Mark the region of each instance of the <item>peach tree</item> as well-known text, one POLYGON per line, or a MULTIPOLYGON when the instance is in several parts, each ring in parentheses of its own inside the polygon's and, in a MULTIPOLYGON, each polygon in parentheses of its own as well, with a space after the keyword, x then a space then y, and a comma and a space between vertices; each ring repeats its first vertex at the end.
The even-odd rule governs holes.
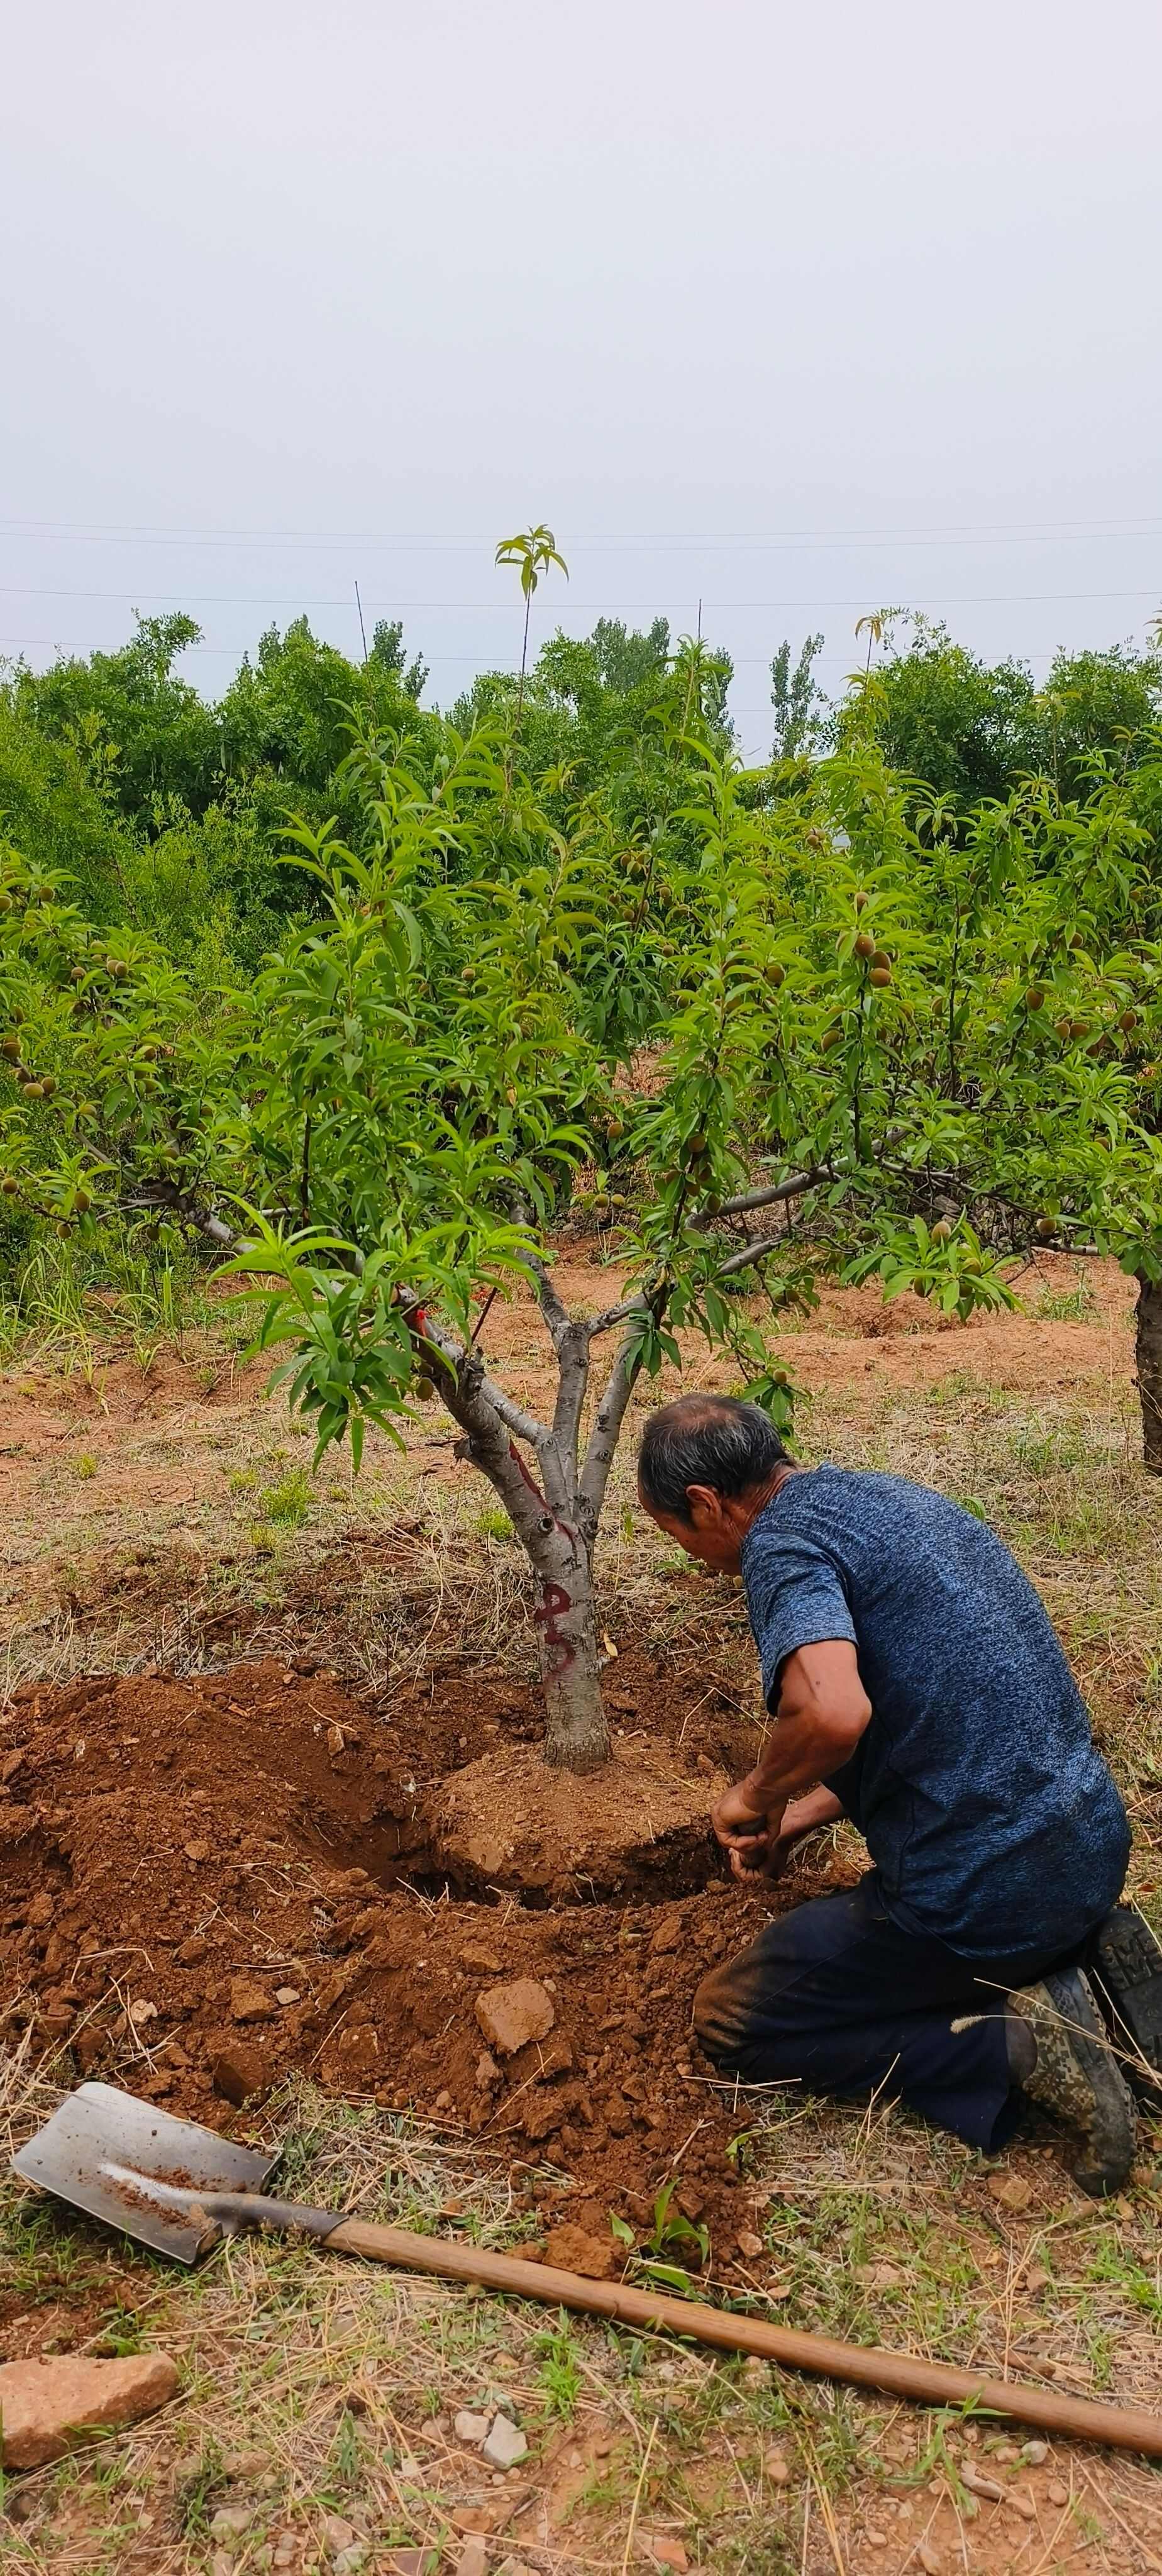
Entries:
MULTIPOLYGON (((457 1424, 459 1453, 489 1479, 532 1566, 550 1763, 586 1771, 610 1752, 600 1690, 593 1558, 613 1459, 636 1380, 679 1358, 678 1330, 693 1327, 733 1355, 762 1399, 785 1417, 790 1398, 755 1321, 730 1295, 736 1280, 782 1245, 745 1221, 785 1196, 780 1183, 752 1186, 744 1143, 746 1110, 768 1026, 773 935, 760 829, 739 810, 730 765, 705 763, 706 801, 686 816, 699 850, 695 881, 679 898, 686 944, 658 992, 659 1040, 648 1094, 618 1086, 592 1026, 587 987, 613 919, 626 909, 625 850, 588 803, 568 831, 554 822, 486 734, 453 749, 447 772, 426 792, 401 764, 362 751, 375 830, 360 851, 303 828, 299 854, 325 893, 326 923, 303 929, 274 963, 255 994, 254 1061, 239 1108, 238 1163, 264 1177, 230 1268, 262 1282, 261 1345, 290 1347, 277 1375, 317 1429, 318 1453, 349 1436, 357 1463, 368 1422, 397 1434, 417 1403, 439 1401, 457 1424), (558 1293, 547 1240, 581 1169, 597 1160, 603 1185, 589 1195, 601 1217, 624 1205, 616 1243, 627 1277, 622 1293, 594 1313, 570 1313, 558 1293), (531 1282, 545 1336, 555 1393, 543 1417, 515 1397, 487 1362, 487 1315, 493 1297, 531 1282), (610 1157, 626 1185, 611 1187, 610 1157)), ((768 1289, 774 1302, 794 1289, 786 1263, 768 1289)))
POLYGON ((784 952, 786 979, 762 1068, 760 1125, 768 1147, 815 1175, 799 1211, 822 1266, 853 1282, 879 1275, 889 1296, 911 1289, 951 1316, 1014 1303, 1020 1264, 1048 1247, 1114 1256, 1138 1282, 1137 1355, 1146 1466, 1162 1470, 1162 899, 1159 894, 1162 741, 1131 765, 1095 758, 1084 797, 1064 800, 1050 782, 1034 779, 967 814, 887 770, 866 745, 819 766, 800 804, 819 863, 806 869, 792 848, 782 869, 792 927, 784 952))

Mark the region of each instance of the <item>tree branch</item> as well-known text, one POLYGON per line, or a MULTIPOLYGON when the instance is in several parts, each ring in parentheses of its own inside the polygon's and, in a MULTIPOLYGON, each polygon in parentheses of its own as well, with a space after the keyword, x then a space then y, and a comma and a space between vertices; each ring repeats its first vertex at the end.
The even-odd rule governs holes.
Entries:
POLYGON ((793 1175, 779 1183, 727 1199, 716 1210, 699 1209, 689 1220, 691 1227, 703 1231, 719 1219, 749 1212, 756 1209, 785 1202, 802 1194, 829 1176, 824 1166, 793 1175))
POLYGON ((753 1237, 737 1251, 729 1256, 720 1266, 716 1275, 721 1279, 735 1274, 775 1249, 785 1249, 787 1239, 782 1236, 753 1237))
POLYGON ((486 1475, 503 1502, 518 1536, 535 1564, 544 1547, 553 1516, 520 1465, 512 1447, 512 1432, 531 1442, 539 1458, 542 1454, 533 1433, 552 1446, 548 1429, 522 1413, 488 1377, 478 1351, 466 1350, 427 1318, 425 1338, 446 1364, 437 1373, 437 1386, 445 1406, 466 1436, 466 1450, 473 1463, 486 1475))
POLYGON ((214 1215, 204 1215, 185 1203, 176 1189, 171 1189, 122 1203, 123 1213, 175 1214, 186 1224, 223 1248, 231 1248, 237 1240, 236 1232, 214 1215))
POLYGON ((436 1386, 453 1418, 469 1433, 472 1456, 496 1484, 527 1547, 531 1539, 512 1505, 511 1493, 514 1477, 530 1505, 541 1499, 551 1515, 569 1517, 575 1509, 573 1485, 553 1430, 519 1406, 486 1371, 482 1354, 473 1345, 466 1349, 425 1315, 423 1338, 438 1352, 446 1367, 436 1373, 436 1386), (509 1456, 509 1439, 519 1439, 532 1448, 539 1464, 544 1487, 543 1497, 529 1491, 522 1471, 509 1456))
POLYGON ((578 1517, 584 1534, 591 1546, 596 1535, 610 1471, 624 1418, 640 1368, 641 1342, 636 1334, 627 1331, 618 1349, 597 1410, 578 1486, 578 1517))
POLYGON ((570 1329, 571 1321, 568 1311, 560 1297, 547 1266, 536 1251, 524 1254, 535 1281, 539 1305, 555 1348, 559 1353, 563 1339, 570 1329))
POLYGON ((553 1425, 554 1438, 572 1485, 576 1487, 579 1428, 589 1377, 590 1351, 590 1327, 583 1321, 572 1321, 556 1343, 559 1375, 553 1425))
POLYGON ((631 1315, 644 1311, 649 1302, 647 1297, 643 1294, 605 1309, 589 1321, 587 1329, 591 1340, 603 1334, 614 1326, 628 1320, 631 1315))
MULTIPOLYGON (((475 1347, 465 1351, 458 1341, 433 1323, 426 1309, 422 1337, 437 1350, 461 1390, 470 1389, 486 1401, 512 1435, 527 1442, 538 1454, 553 1441, 552 1430, 536 1417, 525 1412, 485 1370, 483 1358, 475 1347)), ((442 1374, 436 1378, 440 1391, 448 1402, 450 1391, 442 1374)))

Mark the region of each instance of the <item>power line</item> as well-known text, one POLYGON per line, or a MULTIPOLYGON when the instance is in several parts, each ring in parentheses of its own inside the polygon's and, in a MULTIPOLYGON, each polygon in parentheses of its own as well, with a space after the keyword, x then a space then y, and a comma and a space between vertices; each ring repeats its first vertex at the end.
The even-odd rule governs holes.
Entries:
MULTIPOLYGON (((1026 543, 1046 536, 1060 542, 1082 542, 1095 535, 1134 536, 1162 531, 1157 512, 1145 518, 1070 518, 1022 523, 990 522, 955 528, 834 529, 769 532, 616 531, 576 535, 569 541, 575 549, 724 551, 796 549, 804 545, 851 546, 914 543, 931 544, 1026 543)), ((27 519, 0 520, 0 533, 43 540, 196 545, 220 543, 302 547, 368 547, 416 550, 464 551, 495 544, 495 531, 461 535, 436 532, 285 531, 242 529, 170 529, 112 523, 77 523, 27 519)))
MULTIPOLYGON (((61 589, 36 586, 0 585, 0 596, 97 600, 134 605, 144 599, 160 606, 231 605, 236 606, 350 610, 350 599, 240 594, 165 594, 61 589)), ((1035 604, 1159 598, 1162 594, 1162 580, 1147 588, 995 594, 941 594, 894 604, 895 613, 905 615, 923 609, 984 604, 1035 604)), ((793 610, 864 609, 867 594, 844 598, 785 598, 774 600, 714 600, 703 595, 703 608, 718 613, 755 610, 773 614, 793 610)), ((369 610, 477 611, 508 616, 514 612, 512 599, 468 600, 387 597, 363 602, 369 610)), ((690 609, 689 597, 673 594, 644 601, 558 600, 557 607, 571 614, 613 615, 659 613, 660 605, 690 609)))

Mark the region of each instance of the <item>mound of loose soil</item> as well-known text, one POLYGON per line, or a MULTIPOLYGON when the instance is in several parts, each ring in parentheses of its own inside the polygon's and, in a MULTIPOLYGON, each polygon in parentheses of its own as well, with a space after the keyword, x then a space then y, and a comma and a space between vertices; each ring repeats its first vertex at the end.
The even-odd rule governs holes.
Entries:
MULTIPOLYGON (((728 2260, 746 2201, 724 2149, 743 2118, 725 2110, 688 2050, 691 1993, 706 1966, 750 1937, 772 1900, 723 1880, 692 1888, 690 1835, 683 1829, 668 1869, 665 1833, 626 1904, 571 1902, 459 1901, 434 1871, 420 1812, 438 1766, 491 1742, 500 1781, 534 1712, 506 1686, 465 1678, 386 1722, 354 1703, 330 1677, 261 1664, 183 1682, 159 1676, 87 1682, 50 1694, 23 1687, 0 1724, 0 2039, 32 2024, 34 2040, 69 2050, 77 2075, 95 2074, 204 2120, 233 2121, 236 2105, 298 2067, 338 2090, 446 2117, 504 2160, 555 2168, 572 2195, 560 2212, 616 2208, 640 2222, 666 2172, 679 2169, 687 2213, 712 2219, 716 2266, 728 2260), (539 1988, 528 2036, 496 2014, 494 1990, 523 1979, 539 1988)), ((666 1778, 687 1822, 710 1791, 708 1754, 688 1762, 655 1746, 625 1748, 641 1784, 666 1778)), ((536 2195, 552 2197, 552 2177, 540 2174, 536 2195)))
POLYGON ((666 1744, 642 1735, 596 1772, 580 1777, 547 1767, 536 1744, 517 1744, 469 1763, 431 1792, 422 1809, 435 1865, 466 1891, 510 1892, 534 1900, 575 1902, 697 1890, 711 1875, 707 1807, 727 1782, 708 1762, 705 1775, 683 1772, 666 1744))

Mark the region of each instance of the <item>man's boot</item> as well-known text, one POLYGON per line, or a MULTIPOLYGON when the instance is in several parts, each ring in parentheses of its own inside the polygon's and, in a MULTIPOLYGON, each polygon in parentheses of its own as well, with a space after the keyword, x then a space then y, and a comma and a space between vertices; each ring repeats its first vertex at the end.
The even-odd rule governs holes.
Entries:
POLYGON ((1128 2176, 1135 2150, 1136 2122, 1132 2100, 1111 2049, 1088 1980, 1078 1968, 1051 1971, 1039 1982, 1008 1995, 1007 2033, 1012 2077, 1026 2095, 1074 2134, 1078 2147, 1071 2167, 1080 2188, 1097 2197, 1117 2191, 1128 2176))
POLYGON ((1140 1914, 1120 1905, 1105 1920, 1096 1936, 1089 1973, 1096 1994, 1107 2015, 1115 2046, 1120 2050, 1126 2073, 1156 2109, 1162 2106, 1162 1947, 1140 1914))

